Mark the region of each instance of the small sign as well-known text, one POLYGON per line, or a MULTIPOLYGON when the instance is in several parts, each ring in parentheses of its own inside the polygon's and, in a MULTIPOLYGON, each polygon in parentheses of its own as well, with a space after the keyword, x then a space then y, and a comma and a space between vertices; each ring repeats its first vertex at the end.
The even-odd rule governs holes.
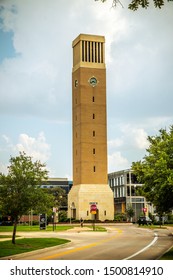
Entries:
POLYGON ((40 231, 42 229, 46 229, 47 223, 47 215, 45 214, 40 214, 39 217, 40 231))
POLYGON ((96 204, 92 204, 90 207, 90 211, 92 212, 93 211, 97 211, 97 205, 96 204))
POLYGON ((95 202, 89 202, 90 205, 95 204, 97 205, 99 203, 95 202))
POLYGON ((146 213, 147 212, 147 208, 143 208, 143 212, 146 213))
POLYGON ((96 215, 97 212, 95 211, 91 211, 91 214, 96 215))

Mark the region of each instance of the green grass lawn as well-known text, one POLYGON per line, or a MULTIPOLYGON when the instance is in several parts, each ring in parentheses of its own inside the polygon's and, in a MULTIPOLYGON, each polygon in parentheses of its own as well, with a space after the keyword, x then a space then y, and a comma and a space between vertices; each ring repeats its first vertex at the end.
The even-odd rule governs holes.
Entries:
MULTIPOLYGON (((53 231, 53 226, 51 225, 47 226, 46 230, 40 230, 39 226, 34 226, 22 225, 18 225, 17 228, 17 232, 24 231, 38 231, 42 232, 47 231, 53 231)), ((76 226, 64 225, 57 225, 56 228, 54 226, 54 231, 62 231, 74 228, 76 226)), ((13 230, 13 226, 0 226, 0 232, 12 232, 13 230)), ((97 225, 96 227, 95 225, 96 231, 105 231, 107 230, 103 227, 97 225)), ((84 227, 90 227, 90 228, 93 226, 89 225, 85 225, 84 227)))
POLYGON ((158 225, 141 225, 139 226, 138 224, 138 227, 142 228, 157 229, 166 229, 169 225, 169 227, 173 227, 173 226, 171 223, 170 225, 168 224, 164 225, 160 225, 162 226, 158 225))
POLYGON ((171 249, 160 258, 160 260, 173 260, 173 246, 171 249))
MULTIPOLYGON (((18 225, 17 227, 17 231, 44 231, 42 232, 47 231, 53 231, 53 227, 52 225, 47 226, 46 230, 40 230, 39 226, 38 225, 34 226, 22 225, 18 225)), ((75 226, 65 225, 59 225, 61 226, 57 225, 59 226, 54 227, 54 230, 57 231, 61 231, 73 228, 75 226)), ((0 226, 0 232, 12 232, 13 230, 13 226, 0 226)))
POLYGON ((20 239, 16 240, 16 244, 12 244, 11 240, 9 241, 1 241, 0 244, 0 257, 5 257, 27 252, 44 248, 55 246, 67 243, 67 242, 71 242, 69 240, 56 238, 23 238, 25 239, 20 239))
MULTIPOLYGON (((101 227, 101 226, 95 226, 95 231, 104 232, 107 231, 104 227, 101 227)), ((93 226, 88 226, 89 228, 93 229, 93 226)), ((87 227, 87 226, 86 226, 87 227)))

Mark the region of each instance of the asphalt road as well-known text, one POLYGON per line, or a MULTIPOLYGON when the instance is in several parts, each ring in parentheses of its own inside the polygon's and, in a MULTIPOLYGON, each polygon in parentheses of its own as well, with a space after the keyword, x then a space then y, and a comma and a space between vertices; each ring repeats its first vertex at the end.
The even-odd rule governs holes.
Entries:
POLYGON ((125 260, 129 259, 138 260, 155 260, 165 253, 169 248, 173 246, 173 236, 170 230, 166 229, 151 230, 133 225, 119 225, 106 225, 107 232, 87 231, 86 227, 82 229, 77 227, 75 229, 62 232, 17 232, 18 235, 26 237, 52 237, 63 238, 71 240, 70 243, 59 246, 48 248, 14 256, 10 257, 14 260, 125 260))

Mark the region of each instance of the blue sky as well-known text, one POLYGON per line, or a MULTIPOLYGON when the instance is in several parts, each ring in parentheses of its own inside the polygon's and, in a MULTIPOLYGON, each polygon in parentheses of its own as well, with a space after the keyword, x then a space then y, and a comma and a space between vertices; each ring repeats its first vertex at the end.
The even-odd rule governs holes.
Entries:
POLYGON ((72 41, 81 33, 104 35, 106 39, 107 95, 108 150, 108 172, 130 168, 132 162, 142 159, 146 153, 148 135, 156 135, 160 128, 168 128, 173 122, 173 81, 172 77, 173 61, 173 35, 172 31, 173 21, 173 3, 169 2, 159 11, 152 6, 147 10, 140 9, 136 12, 129 11, 125 5, 123 9, 120 4, 116 9, 111 8, 111 0, 103 4, 98 1, 90 0, 61 0, 57 1, 37 0, 0 0, 0 171, 5 173, 8 165, 10 156, 14 156, 23 150, 34 158, 46 163, 50 176, 72 178, 72 139, 71 84, 72 58, 72 41))

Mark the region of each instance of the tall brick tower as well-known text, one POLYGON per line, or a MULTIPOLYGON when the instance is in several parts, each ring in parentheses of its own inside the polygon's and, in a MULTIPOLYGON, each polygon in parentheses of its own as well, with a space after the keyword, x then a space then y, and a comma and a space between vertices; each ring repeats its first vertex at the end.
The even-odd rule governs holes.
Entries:
POLYGON ((90 207, 91 203, 97 205, 96 219, 103 220, 112 220, 114 216, 113 195, 112 191, 108 185, 107 170, 107 134, 106 111, 106 74, 104 48, 105 40, 103 36, 99 36, 80 34, 73 42, 73 60, 72 83, 72 96, 73 130, 73 186, 68 196, 68 202, 69 210, 68 215, 73 218, 80 219, 81 217, 84 219, 91 219, 90 207))

